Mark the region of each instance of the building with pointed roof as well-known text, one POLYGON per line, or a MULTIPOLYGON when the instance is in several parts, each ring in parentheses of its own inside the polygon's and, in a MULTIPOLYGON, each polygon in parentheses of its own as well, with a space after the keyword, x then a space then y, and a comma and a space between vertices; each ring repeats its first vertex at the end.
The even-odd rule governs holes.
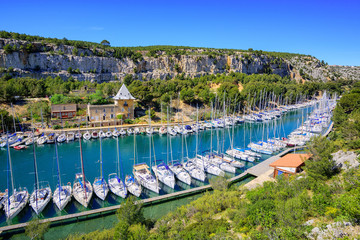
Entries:
POLYGON ((113 120, 119 115, 122 115, 122 119, 134 119, 134 109, 135 99, 132 95, 127 88, 125 84, 123 84, 117 93, 113 98, 115 104, 99 105, 91 105, 89 104, 87 108, 88 120, 93 122, 113 120))

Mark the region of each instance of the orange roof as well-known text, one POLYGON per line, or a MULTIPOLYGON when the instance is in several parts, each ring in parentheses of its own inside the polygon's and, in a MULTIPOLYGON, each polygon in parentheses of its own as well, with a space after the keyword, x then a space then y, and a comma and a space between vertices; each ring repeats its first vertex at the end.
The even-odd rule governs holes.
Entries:
POLYGON ((297 167, 301 166, 304 162, 306 160, 311 157, 310 156, 309 154, 288 154, 284 156, 271 164, 268 166, 275 167, 297 167))

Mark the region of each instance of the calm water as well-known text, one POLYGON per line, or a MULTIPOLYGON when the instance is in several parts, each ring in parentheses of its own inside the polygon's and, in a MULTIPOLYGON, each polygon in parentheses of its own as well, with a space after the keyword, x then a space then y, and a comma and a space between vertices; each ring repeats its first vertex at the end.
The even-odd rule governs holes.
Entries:
MULTIPOLYGON (((281 118, 267 123, 258 123, 237 125, 234 129, 234 147, 244 147, 251 141, 256 141, 275 136, 280 137, 286 136, 300 125, 302 117, 308 114, 310 110, 304 109, 288 113, 281 118)), ((182 140, 181 136, 170 137, 154 135, 153 138, 156 160, 168 161, 181 159, 182 154, 191 157, 195 156, 196 142, 196 134, 186 135, 182 140), (171 157, 169 143, 170 139, 172 147, 172 160, 171 157)), ((33 190, 34 182, 34 173, 32 147, 19 151, 11 149, 11 153, 15 186, 27 187, 30 194, 33 190)), ((62 183, 73 183, 75 174, 81 171, 79 146, 79 142, 58 144, 62 183)), ((39 177, 39 181, 48 181, 53 191, 57 183, 57 171, 54 145, 36 146, 36 152, 39 177)), ((85 172, 86 178, 92 183, 95 177, 99 176, 100 140, 82 141, 85 172)), ((127 174, 131 174, 134 161, 134 136, 119 137, 120 155, 123 177, 127 174)), ((116 170, 116 139, 102 139, 104 177, 116 170)), ((213 149, 221 151, 228 149, 232 140, 232 129, 212 130, 213 139, 212 143, 213 149)), ((46 207, 40 217, 47 218, 87 210, 74 200, 62 211, 58 211, 52 202, 46 207)), ((136 163, 146 162, 150 167, 149 148, 149 136, 143 135, 136 135, 136 163)), ((122 202, 121 198, 109 193, 106 201, 102 201, 93 195, 89 209, 94 209, 118 204, 122 202)), ((0 150, 0 190, 4 191, 7 187, 7 178, 6 174, 7 164, 6 151, 0 150)), ((160 184, 161 190, 160 195, 208 184, 193 180, 192 185, 188 186, 179 181, 174 190, 160 184)), ((199 153, 209 150, 211 145, 211 130, 199 132, 199 153)), ((19 215, 12 220, 11 224, 29 221, 35 214, 28 205, 19 215)), ((144 190, 141 198, 155 197, 157 194, 144 190)), ((0 212, 0 226, 7 225, 5 214, 0 212)), ((246 163, 247 169, 257 163, 246 163)), ((244 171, 238 170, 237 175, 244 171)), ((154 154, 151 159, 154 161, 154 154)))

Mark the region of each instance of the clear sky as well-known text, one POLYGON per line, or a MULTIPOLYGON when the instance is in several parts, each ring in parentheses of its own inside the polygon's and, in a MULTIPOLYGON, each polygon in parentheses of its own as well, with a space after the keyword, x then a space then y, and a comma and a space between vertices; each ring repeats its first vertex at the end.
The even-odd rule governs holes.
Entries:
POLYGON ((5 1, 1 2, 0 30, 3 30, 47 37, 67 38, 73 40, 81 40, 99 42, 106 39, 114 46, 178 45, 185 46, 244 49, 252 48, 258 50, 287 52, 309 54, 314 56, 331 64, 344 65, 360 65, 360 0, 354 0, 304 0, 300 1, 290 0, 283 1, 273 0, 245 0, 231 1, 227 0, 207 1, 188 0, 148 1, 137 0, 117 1, 95 1, 91 0, 83 1, 30 1, 5 1))

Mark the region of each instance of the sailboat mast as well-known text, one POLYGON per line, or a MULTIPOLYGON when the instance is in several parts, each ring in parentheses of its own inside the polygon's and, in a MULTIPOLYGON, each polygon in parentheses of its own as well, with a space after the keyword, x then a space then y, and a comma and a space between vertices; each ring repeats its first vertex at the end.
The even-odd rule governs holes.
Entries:
POLYGON ((100 171, 101 177, 100 175, 101 179, 103 179, 103 175, 102 162, 102 136, 100 136, 100 171))
MULTIPOLYGON (((79 138, 80 151, 81 165, 82 171, 83 183, 83 187, 85 198, 86 200, 87 198, 87 194, 86 189, 85 178, 84 165, 83 160, 82 147, 81 138, 79 138)), ((79 126, 79 136, 80 134, 80 124, 79 126)))
MULTIPOLYGON (((213 125, 213 119, 212 121, 213 117, 213 102, 211 105, 212 109, 211 107, 211 122, 213 125)), ((212 125, 211 128, 211 133, 210 131, 211 139, 210 137, 211 140, 210 153, 212 153, 212 125)))
POLYGON ((195 157, 196 157, 198 150, 198 134, 199 130, 198 126, 199 128, 198 119, 198 106, 197 104, 197 109, 196 122, 197 126, 196 137, 196 144, 195 157))
MULTIPOLYGON (((7 143, 7 149, 8 157, 10 172, 11 180, 12 190, 13 194, 15 189, 14 186, 14 181, 13 176, 12 165, 10 151, 8 139, 8 132, 7 135, 6 139, 7 143)), ((8 197, 10 198, 10 193, 8 193, 8 197)))
POLYGON ((150 111, 151 111, 149 106, 149 129, 150 133, 149 140, 149 154, 150 166, 150 170, 152 166, 151 157, 151 138, 152 134, 151 127, 151 122, 150 113, 151 115, 150 111))
MULTIPOLYGON (((57 142, 56 137, 55 140, 55 149, 57 164, 58 180, 59 192, 58 190, 59 196, 59 200, 61 206, 61 204, 61 179, 60 168, 58 155, 57 142)), ((35 142, 32 144, 35 145, 35 142)))
POLYGON ((116 137, 117 151, 117 173, 119 177, 120 175, 120 162, 119 149, 119 145, 118 136, 116 137))

